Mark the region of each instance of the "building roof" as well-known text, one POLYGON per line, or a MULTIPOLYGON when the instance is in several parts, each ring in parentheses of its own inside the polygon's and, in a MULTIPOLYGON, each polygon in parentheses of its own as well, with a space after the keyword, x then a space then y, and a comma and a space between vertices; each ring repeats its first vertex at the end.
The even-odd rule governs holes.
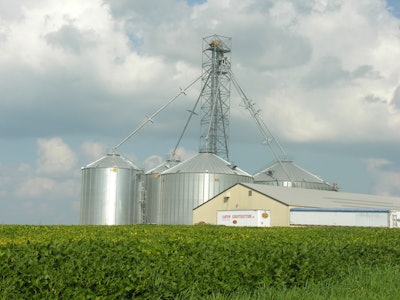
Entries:
POLYGON ((193 157, 181 163, 176 165, 165 171, 161 174, 186 173, 204 173, 225 174, 240 175, 252 177, 251 175, 244 171, 240 169, 236 166, 216 155, 212 153, 203 152, 205 153, 199 153, 193 157))
POLYGON ((393 197, 373 195, 364 194, 346 193, 340 192, 319 190, 296 188, 289 188, 265 185, 261 184, 243 183, 238 183, 241 185, 265 195, 289 206, 304 207, 340 208, 353 208, 400 209, 400 197, 393 197))

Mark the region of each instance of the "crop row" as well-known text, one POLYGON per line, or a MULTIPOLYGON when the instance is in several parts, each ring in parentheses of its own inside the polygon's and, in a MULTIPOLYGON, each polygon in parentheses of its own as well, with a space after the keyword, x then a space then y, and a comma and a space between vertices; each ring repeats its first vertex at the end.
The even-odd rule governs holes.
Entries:
POLYGON ((190 294, 199 298, 216 293, 226 294, 268 286, 275 287, 285 287, 302 286, 311 282, 319 282, 331 277, 344 275, 355 266, 400 265, 400 231, 394 229, 374 228, 344 228, 324 227, 302 228, 238 228, 202 225, 194 226, 168 226, 146 225, 120 226, 20 226, 2 225, 0 229, 0 267, 2 271, 0 283, 0 298, 30 298, 34 299, 77 298, 144 298, 148 299, 184 297, 190 294))

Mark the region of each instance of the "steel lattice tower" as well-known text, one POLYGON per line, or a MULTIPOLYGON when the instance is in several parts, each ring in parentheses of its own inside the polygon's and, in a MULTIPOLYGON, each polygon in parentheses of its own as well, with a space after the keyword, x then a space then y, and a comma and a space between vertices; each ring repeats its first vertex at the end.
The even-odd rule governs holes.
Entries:
POLYGON ((229 161, 228 141, 229 137, 230 94, 231 46, 231 38, 215 35, 203 38, 202 63, 202 73, 201 106, 202 113, 200 127, 200 152, 208 152, 213 153, 229 161))

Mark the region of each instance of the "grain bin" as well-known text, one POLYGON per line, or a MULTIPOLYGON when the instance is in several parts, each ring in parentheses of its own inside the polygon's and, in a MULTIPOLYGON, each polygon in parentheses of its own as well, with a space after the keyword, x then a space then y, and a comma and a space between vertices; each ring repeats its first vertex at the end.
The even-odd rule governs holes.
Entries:
POLYGON ((207 201, 219 193, 239 182, 253 183, 253 177, 229 162, 212 153, 202 152, 195 156, 165 171, 159 175, 161 201, 160 224, 184 224, 191 225, 193 217, 193 209, 199 205, 207 201))
POLYGON ((161 199, 160 194, 160 174, 165 171, 180 163, 182 161, 175 159, 170 159, 145 173, 145 179, 145 222, 151 224, 160 224, 161 199))
POLYGON ((80 224, 112 225, 135 224, 142 223, 142 202, 143 171, 137 167, 126 158, 116 153, 110 153, 96 161, 82 168, 81 197, 80 224))
POLYGON ((331 185, 317 176, 303 169, 288 159, 284 159, 273 163, 270 166, 254 175, 254 183, 261 184, 280 186, 289 187, 296 187, 308 189, 324 190, 333 191, 339 190, 336 184, 331 185))

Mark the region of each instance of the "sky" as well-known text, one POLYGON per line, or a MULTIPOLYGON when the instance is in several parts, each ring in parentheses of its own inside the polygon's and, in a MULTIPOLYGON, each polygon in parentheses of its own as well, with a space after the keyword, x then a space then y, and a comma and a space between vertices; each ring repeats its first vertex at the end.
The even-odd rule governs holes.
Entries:
MULTIPOLYGON (((346 192, 400 197, 400 1, 394 0, 216 0, 200 1, 166 0, 161 1, 95 0, 82 1, 24 0, 0 0, 0 199, 0 224, 79 224, 81 168, 103 156, 190 83, 201 74, 202 38, 215 34, 232 38, 232 70, 246 94, 260 110, 264 121, 295 164, 331 183, 338 183, 341 192, 346 192)), ((119 152, 145 171, 164 161, 177 142, 200 91, 200 83, 196 83, 186 94, 179 97, 119 148, 119 152)), ((271 151, 262 142, 262 136, 232 85, 230 132, 230 161, 253 175, 275 161, 271 151)), ((179 155, 183 160, 198 152, 200 131, 198 118, 194 117, 178 148, 179 155)))

